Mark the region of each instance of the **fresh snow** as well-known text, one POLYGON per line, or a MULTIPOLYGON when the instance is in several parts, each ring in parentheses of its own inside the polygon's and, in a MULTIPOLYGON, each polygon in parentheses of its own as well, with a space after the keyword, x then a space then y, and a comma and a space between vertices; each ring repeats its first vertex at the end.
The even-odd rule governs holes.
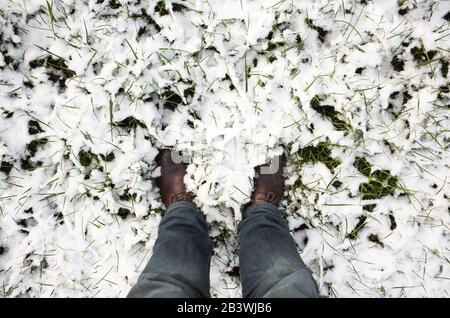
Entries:
POLYGON ((163 210, 153 179, 160 173, 154 161, 160 147, 174 147, 190 159, 186 184, 196 195, 196 202, 206 214, 214 244, 211 272, 211 293, 213 297, 240 297, 237 231, 242 207, 251 192, 254 167, 285 151, 289 154, 285 208, 287 219, 305 263, 310 267, 325 297, 448 297, 450 286, 449 250, 450 140, 448 66, 450 1, 369 0, 267 1, 233 0, 139 1, 111 0, 0 0, 0 297, 125 297, 149 259, 163 210))

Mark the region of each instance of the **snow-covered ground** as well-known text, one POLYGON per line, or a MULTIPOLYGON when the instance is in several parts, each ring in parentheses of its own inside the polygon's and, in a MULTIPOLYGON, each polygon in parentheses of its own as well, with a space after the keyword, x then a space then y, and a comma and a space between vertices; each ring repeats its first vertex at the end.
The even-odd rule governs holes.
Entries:
POLYGON ((304 259, 318 281, 323 295, 334 297, 447 297, 450 290, 449 246, 450 140, 448 67, 450 1, 376 0, 300 0, 228 1, 216 0, 159 1, 91 0, 0 0, 0 297, 124 297, 149 259, 163 208, 152 179, 159 172, 154 162, 159 147, 172 146, 191 157, 186 183, 207 215, 215 247, 211 271, 211 292, 214 297, 240 297, 236 233, 241 204, 247 202, 255 167, 285 149, 289 154, 287 195, 284 203, 289 224, 304 259))

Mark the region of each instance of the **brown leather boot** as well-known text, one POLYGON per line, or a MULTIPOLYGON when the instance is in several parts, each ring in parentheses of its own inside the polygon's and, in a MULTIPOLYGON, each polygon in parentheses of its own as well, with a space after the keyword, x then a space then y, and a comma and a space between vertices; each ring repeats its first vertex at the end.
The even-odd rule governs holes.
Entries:
POLYGON ((156 184, 160 190, 160 194, 163 202, 167 209, 172 204, 179 201, 187 201, 192 202, 192 195, 186 191, 186 187, 183 180, 186 173, 186 164, 182 163, 175 163, 172 159, 171 154, 171 150, 167 149, 162 149, 156 159, 156 160, 161 167, 161 176, 156 179, 156 184))
POLYGON ((259 166, 255 168, 256 173, 254 181, 254 190, 251 196, 251 200, 250 204, 254 203, 258 203, 265 202, 270 203, 277 207, 282 198, 284 191, 285 177, 284 179, 283 170, 286 162, 286 158, 284 154, 278 157, 278 169, 275 171, 270 171, 267 166, 259 166))

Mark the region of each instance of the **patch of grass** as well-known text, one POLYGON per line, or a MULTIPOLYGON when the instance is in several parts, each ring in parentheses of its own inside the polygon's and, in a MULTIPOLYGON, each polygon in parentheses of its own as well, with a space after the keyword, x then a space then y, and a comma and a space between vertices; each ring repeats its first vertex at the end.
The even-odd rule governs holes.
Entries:
POLYGON ((214 248, 216 248, 222 245, 228 244, 230 240, 233 235, 233 232, 222 222, 217 221, 213 221, 210 225, 211 230, 216 230, 220 233, 212 238, 212 243, 214 248))
POLYGON ((321 27, 314 24, 314 23, 311 19, 307 18, 305 20, 306 25, 310 28, 316 31, 317 31, 319 40, 323 43, 325 42, 325 38, 329 31, 328 31, 321 27))
POLYGON ((119 195, 120 200, 125 201, 135 201, 137 196, 137 193, 132 193, 128 192, 131 190, 128 188, 126 189, 125 189, 123 193, 119 195))
POLYGON ((182 97, 178 94, 169 89, 165 89, 162 93, 161 96, 163 103, 163 107, 170 110, 174 111, 179 105, 183 103, 183 101, 182 97))
POLYGON ((314 163, 318 162, 322 162, 326 167, 332 171, 341 163, 340 160, 331 157, 331 146, 329 142, 320 142, 315 146, 311 145, 306 147, 299 150, 297 154, 297 164, 301 164, 310 162, 314 163))
MULTIPOLYGON (((141 14, 132 14, 130 17, 134 19, 142 18, 147 24, 152 26, 157 30, 155 31, 160 32, 161 30, 161 28, 159 24, 148 14, 144 8, 141 9, 141 14)), ((145 26, 141 28, 140 28, 138 32, 138 38, 147 32, 147 27, 145 26)))
POLYGON ((369 205, 365 205, 361 208, 365 211, 369 212, 373 212, 376 206, 376 204, 367 204, 369 205))
POLYGON ((46 73, 49 79, 54 83, 58 83, 61 89, 66 89, 65 81, 75 76, 76 74, 75 72, 67 67, 66 61, 62 58, 55 58, 51 55, 44 58, 32 60, 29 64, 31 69, 34 69, 39 67, 43 67, 47 69, 46 73))
POLYGON ((369 177, 370 175, 372 166, 365 158, 361 157, 357 157, 354 163, 354 165, 361 174, 366 176, 369 177))
POLYGON ((158 12, 161 16, 168 15, 169 13, 169 11, 167 10, 165 2, 161 0, 156 3, 155 8, 154 7, 155 12, 158 12))
POLYGON ((362 215, 358 218, 359 220, 358 222, 352 231, 346 235, 347 238, 351 240, 355 240, 358 236, 359 231, 366 226, 367 222, 366 224, 367 217, 363 215, 362 215))
POLYGON ((42 161, 32 161, 30 155, 28 155, 23 159, 21 159, 21 168, 24 170, 28 171, 32 171, 42 166, 42 161))
POLYGON ((115 126, 118 127, 122 128, 129 132, 132 130, 136 129, 137 127, 146 128, 147 128, 146 124, 143 122, 131 116, 129 116, 122 120, 114 123, 115 126))
POLYGON ((410 49, 410 53, 413 55, 413 59, 420 65, 429 61, 433 59, 433 57, 437 54, 437 50, 432 50, 426 51, 424 47, 423 46, 419 47, 418 48, 417 46, 410 49))
POLYGON ((337 111, 336 111, 334 106, 328 105, 319 105, 323 99, 323 97, 317 95, 311 99, 310 104, 311 108, 323 116, 330 120, 336 130, 341 131, 348 131, 351 127, 347 122, 339 118, 339 117, 343 116, 337 111))
POLYGON ((362 199, 365 200, 379 199, 385 196, 394 194, 394 192, 397 187, 397 177, 391 175, 389 170, 375 170, 369 177, 369 182, 360 184, 359 191, 362 195, 362 199))
POLYGON ((299 34, 298 36, 297 34, 295 44, 291 45, 291 46, 284 50, 284 52, 286 52, 291 49, 294 48, 298 49, 297 50, 298 55, 299 54, 304 50, 304 46, 305 42, 304 41, 299 34))
POLYGON ((121 3, 119 1, 115 0, 110 0, 108 4, 111 9, 117 9, 121 7, 121 3))
POLYGON ((194 120, 199 120, 201 119, 197 112, 195 110, 191 110, 191 108, 188 112, 191 118, 187 121, 188 126, 194 129, 194 120))

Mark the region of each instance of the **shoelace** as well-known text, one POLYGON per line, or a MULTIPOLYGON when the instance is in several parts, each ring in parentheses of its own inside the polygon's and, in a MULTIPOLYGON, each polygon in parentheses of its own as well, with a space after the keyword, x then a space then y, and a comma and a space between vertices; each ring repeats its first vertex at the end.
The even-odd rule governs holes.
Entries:
POLYGON ((190 200, 190 196, 188 193, 184 192, 180 192, 178 193, 173 193, 169 196, 170 204, 172 204, 179 201, 188 201, 190 200))
POLYGON ((263 194, 265 196, 264 201, 268 203, 274 204, 278 202, 281 198, 276 196, 273 192, 263 193, 265 192, 256 192, 255 194, 255 198, 257 194, 263 194))

